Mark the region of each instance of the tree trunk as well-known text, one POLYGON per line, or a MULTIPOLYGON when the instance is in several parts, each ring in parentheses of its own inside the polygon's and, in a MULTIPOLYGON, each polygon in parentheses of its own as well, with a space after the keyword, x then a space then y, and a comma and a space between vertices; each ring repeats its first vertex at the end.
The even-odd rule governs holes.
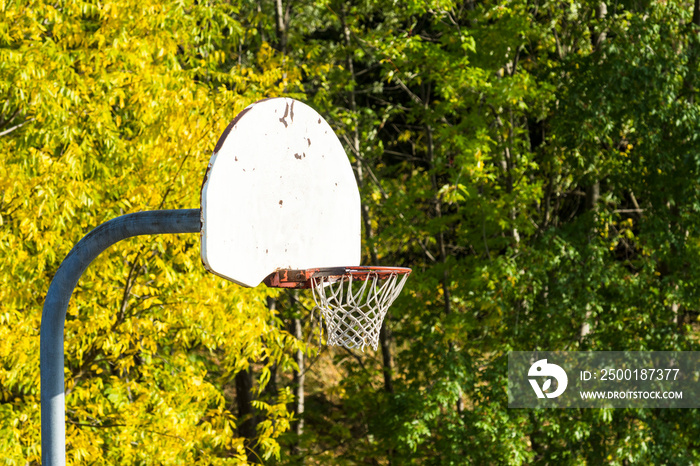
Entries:
POLYGON ((275 0, 275 9, 276 29, 278 50, 283 53, 286 53, 288 34, 288 25, 290 17, 289 5, 285 10, 282 0, 275 0))
MULTIPOLYGON (((598 203, 600 195, 600 184, 597 180, 586 188, 586 210, 595 214, 598 208, 598 203)), ((591 310, 587 310, 584 316, 584 318, 579 331, 579 341, 582 341, 592 330, 590 321, 592 314, 591 310)), ((595 229, 590 233, 595 235, 595 229)))
MULTIPOLYGON (((304 432, 304 423, 305 395, 304 391, 305 385, 305 357, 303 351, 297 350, 295 354, 295 361, 298 367, 298 371, 294 371, 293 378, 293 382, 295 397, 295 401, 294 416, 296 420, 296 424, 294 428, 296 437, 292 449, 292 454, 297 456, 300 452, 300 438, 304 432)), ((298 318, 293 318, 293 334, 300 342, 303 338, 302 329, 302 321, 298 318)))
MULTIPOLYGON (((600 195, 600 182, 596 178, 590 185, 586 187, 586 210, 593 213, 597 212, 600 195)), ((590 310, 587 310, 580 328, 579 335, 579 341, 582 341, 592 330, 590 322, 592 314, 590 310)), ((591 38, 595 52, 599 52, 606 37, 606 31, 593 31, 591 38)), ((598 6, 596 13, 596 19, 600 20, 604 19, 607 14, 607 5, 602 1, 598 6)), ((595 229, 592 233, 595 234, 595 229)))
MULTIPOLYGON (((424 128, 427 144, 426 152, 433 195, 433 200, 434 213, 437 218, 442 218, 442 202, 439 195, 439 187, 435 170, 435 156, 434 149, 433 132, 432 128, 429 124, 425 124, 424 128)), ((451 303, 451 295, 449 285, 449 272, 446 265, 447 259, 447 253, 444 233, 441 228, 438 232, 437 236, 438 244, 439 261, 443 264, 443 273, 440 281, 443 293, 443 303, 445 316, 449 316, 452 312, 451 303)), ((423 90, 423 101, 427 112, 431 91, 429 83, 423 90)), ((460 393, 456 407, 458 414, 464 410, 464 405, 460 389, 460 393)), ((454 344, 451 340, 448 345, 450 352, 454 351, 454 344)))
MULTIPOLYGON (((425 125, 424 129, 427 141, 427 156, 430 173, 431 185, 434 194, 433 203, 434 213, 437 218, 442 218, 442 205, 438 194, 439 190, 434 164, 434 154, 433 131, 431 125, 425 125)), ((441 281, 441 285, 443 293, 443 301, 444 311, 447 316, 451 313, 451 305, 449 285, 449 275, 446 267, 444 267, 443 274, 441 281)), ((442 264, 446 264, 447 254, 444 233, 441 228, 437 235, 439 260, 442 264)))
POLYGON ((236 395, 236 399, 238 411, 238 434, 246 440, 245 444, 248 461, 251 463, 257 463, 259 457, 255 446, 257 422, 254 409, 252 405, 253 397, 252 391, 253 385, 252 376, 250 370, 245 370, 237 373, 235 377, 236 395))
MULTIPOLYGON (((277 383, 277 370, 278 368, 276 363, 270 364, 270 378, 267 384, 264 389, 266 395, 272 400, 277 400, 278 395, 279 395, 277 383)), ((274 311, 276 308, 276 299, 271 297, 267 297, 267 306, 270 311, 274 311)), ((270 358, 266 357, 263 362, 264 366, 269 364, 269 359, 270 358)))
MULTIPOLYGON (((388 314, 382 324, 379 337, 382 354, 384 388, 386 392, 393 393, 392 369, 393 365, 393 357, 391 351, 390 340, 389 317, 388 314)), ((354 166, 360 191, 364 185, 364 172, 361 159, 361 150, 359 124, 357 113, 356 93, 353 86, 350 92, 349 98, 351 111, 353 116, 354 126, 352 133, 352 139, 353 151, 356 155, 354 166)), ((362 217, 365 240, 369 248, 370 260, 372 265, 378 265, 378 258, 369 209, 367 205, 362 203, 362 217)), ((343 10, 342 18, 344 35, 344 42, 346 49, 346 63, 352 82, 355 82, 355 76, 354 63, 350 49, 351 41, 350 30, 345 20, 345 11, 343 10)))
POLYGON ((687 96, 688 102, 693 105, 696 89, 697 71, 700 52, 700 0, 695 0, 694 5, 693 14, 690 27, 690 35, 688 43, 688 70, 684 79, 684 91, 687 96))

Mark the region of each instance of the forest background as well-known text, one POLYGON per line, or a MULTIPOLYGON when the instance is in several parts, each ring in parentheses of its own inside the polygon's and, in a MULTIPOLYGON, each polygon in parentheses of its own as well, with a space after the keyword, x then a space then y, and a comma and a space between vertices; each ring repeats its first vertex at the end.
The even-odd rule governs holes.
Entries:
POLYGON ((319 111, 339 134, 355 170, 363 201, 363 264, 412 266, 414 272, 386 320, 378 351, 353 352, 317 346, 309 296, 260 287, 248 290, 206 273, 200 265, 197 235, 171 235, 126 240, 103 254, 85 273, 71 301, 66 328, 67 455, 72 464, 446 464, 691 464, 700 462, 700 414, 695 410, 654 409, 508 410, 506 392, 507 352, 514 350, 697 350, 700 321, 700 130, 700 1, 623 1, 492 0, 480 1, 192 0, 0 1, 0 453, 3 465, 40 463, 39 332, 42 303, 53 274, 74 243, 95 226, 121 214, 150 209, 197 208, 201 180, 218 136, 240 109, 261 98, 285 95, 300 99, 319 111))

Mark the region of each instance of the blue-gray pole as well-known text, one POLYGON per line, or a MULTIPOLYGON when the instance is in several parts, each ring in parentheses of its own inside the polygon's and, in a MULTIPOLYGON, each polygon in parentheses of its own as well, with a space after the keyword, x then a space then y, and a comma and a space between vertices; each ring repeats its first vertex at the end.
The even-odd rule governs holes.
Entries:
POLYGON ((95 228, 76 244, 61 264, 50 285, 43 308, 40 339, 41 409, 42 465, 47 466, 65 466, 64 342, 64 325, 68 304, 73 291, 81 275, 92 261, 104 250, 121 240, 134 236, 175 233, 196 233, 200 231, 200 209, 184 209, 139 212, 118 217, 95 228))

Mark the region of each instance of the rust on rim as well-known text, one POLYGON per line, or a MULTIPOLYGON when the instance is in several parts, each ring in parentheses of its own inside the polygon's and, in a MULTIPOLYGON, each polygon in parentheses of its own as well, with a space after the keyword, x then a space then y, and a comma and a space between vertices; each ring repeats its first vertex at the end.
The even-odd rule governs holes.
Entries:
POLYGON ((371 276, 376 276, 381 279, 385 279, 393 275, 411 274, 412 269, 404 267, 360 266, 343 266, 341 267, 332 267, 301 269, 279 269, 267 276, 263 281, 268 287, 291 288, 295 288, 299 289, 308 288, 312 286, 311 278, 320 278, 324 281, 332 282, 351 277, 355 280, 366 280, 371 276))

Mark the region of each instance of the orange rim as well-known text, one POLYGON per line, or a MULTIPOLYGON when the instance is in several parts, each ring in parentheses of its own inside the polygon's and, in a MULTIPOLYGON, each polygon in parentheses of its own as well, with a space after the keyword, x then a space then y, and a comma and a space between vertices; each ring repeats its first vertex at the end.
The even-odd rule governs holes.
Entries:
POLYGON ((355 280, 366 280, 372 274, 383 280, 393 275, 411 274, 412 269, 404 267, 360 266, 346 266, 342 267, 334 267, 303 269, 283 269, 275 271, 262 281, 269 287, 290 288, 311 288, 311 278, 320 278, 324 281, 337 281, 342 279, 351 277, 355 280))

